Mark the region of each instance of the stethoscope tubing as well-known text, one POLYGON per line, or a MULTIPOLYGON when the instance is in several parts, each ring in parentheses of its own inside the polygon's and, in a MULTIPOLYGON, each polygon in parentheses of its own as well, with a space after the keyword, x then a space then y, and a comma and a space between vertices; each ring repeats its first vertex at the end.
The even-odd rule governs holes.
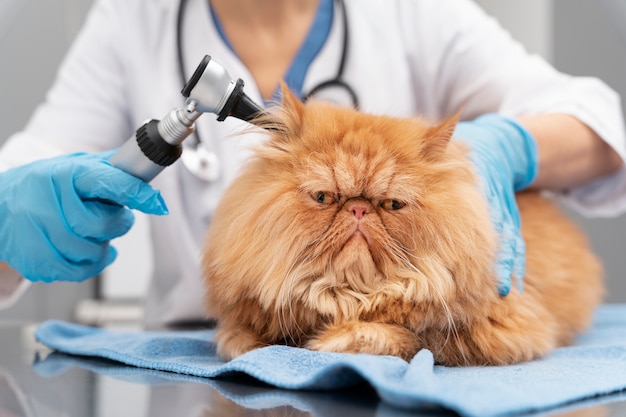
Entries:
POLYGON ((340 59, 340 63, 335 77, 322 82, 311 89, 303 98, 304 102, 322 90, 333 87, 339 87, 345 90, 349 95, 351 99, 352 105, 355 109, 359 109, 359 102, 358 97, 352 87, 343 80, 343 78, 349 46, 349 24, 345 5, 343 0, 337 0, 341 9, 343 28, 343 38, 342 51, 340 59))

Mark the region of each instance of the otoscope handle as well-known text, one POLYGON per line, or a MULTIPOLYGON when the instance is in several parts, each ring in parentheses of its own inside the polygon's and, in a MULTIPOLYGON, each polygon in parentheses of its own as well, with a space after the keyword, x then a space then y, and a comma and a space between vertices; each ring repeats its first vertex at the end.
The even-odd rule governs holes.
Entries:
POLYGON ((140 127, 136 132, 135 137, 129 139, 109 160, 112 165, 147 182, 149 182, 166 167, 170 165, 178 159, 182 153, 182 148, 180 144, 171 144, 165 141, 159 133, 158 128, 159 121, 155 120, 150 120, 140 127))

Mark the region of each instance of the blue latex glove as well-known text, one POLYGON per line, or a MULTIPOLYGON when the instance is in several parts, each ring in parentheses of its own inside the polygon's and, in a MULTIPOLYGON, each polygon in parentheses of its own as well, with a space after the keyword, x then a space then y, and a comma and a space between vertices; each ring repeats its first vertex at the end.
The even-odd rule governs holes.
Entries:
POLYGON ((538 154, 536 142, 529 132, 514 120, 495 114, 488 114, 470 122, 459 122, 453 136, 455 140, 462 141, 470 150, 470 158, 482 181, 481 185, 490 207, 491 219, 495 229, 500 235, 499 249, 497 254, 496 271, 499 281, 498 290, 501 295, 507 295, 511 287, 511 277, 514 273, 520 281, 520 290, 522 280, 525 275, 525 244, 521 236, 520 214, 515 199, 515 192, 523 189, 530 185, 537 175, 538 167, 538 154))
POLYGON ((167 214, 167 209, 159 193, 142 181, 112 166, 106 158, 113 153, 99 154, 74 154, 38 161, 0 173, 0 258, 28 280, 50 282, 55 280, 80 281, 96 275, 114 260, 117 253, 108 241, 127 233, 135 220, 130 208, 157 215, 167 214))

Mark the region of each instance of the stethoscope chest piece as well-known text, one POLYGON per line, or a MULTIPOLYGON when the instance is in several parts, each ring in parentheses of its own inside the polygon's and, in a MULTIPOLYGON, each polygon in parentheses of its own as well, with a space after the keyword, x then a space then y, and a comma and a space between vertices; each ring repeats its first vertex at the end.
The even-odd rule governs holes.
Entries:
POLYGON ((182 153, 181 158, 186 168, 194 175, 201 179, 209 182, 216 181, 220 175, 220 162, 215 153, 211 152, 200 142, 196 147, 186 147, 182 153))

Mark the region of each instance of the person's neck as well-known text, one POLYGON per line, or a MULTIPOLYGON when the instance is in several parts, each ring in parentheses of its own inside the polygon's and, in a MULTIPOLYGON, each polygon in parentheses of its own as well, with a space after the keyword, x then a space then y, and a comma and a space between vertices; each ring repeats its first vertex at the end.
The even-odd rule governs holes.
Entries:
POLYGON ((315 13, 319 4, 319 0, 210 0, 211 6, 221 22, 229 22, 233 24, 245 26, 250 30, 262 29, 265 30, 272 28, 278 29, 285 26, 301 20, 310 20, 315 13))

